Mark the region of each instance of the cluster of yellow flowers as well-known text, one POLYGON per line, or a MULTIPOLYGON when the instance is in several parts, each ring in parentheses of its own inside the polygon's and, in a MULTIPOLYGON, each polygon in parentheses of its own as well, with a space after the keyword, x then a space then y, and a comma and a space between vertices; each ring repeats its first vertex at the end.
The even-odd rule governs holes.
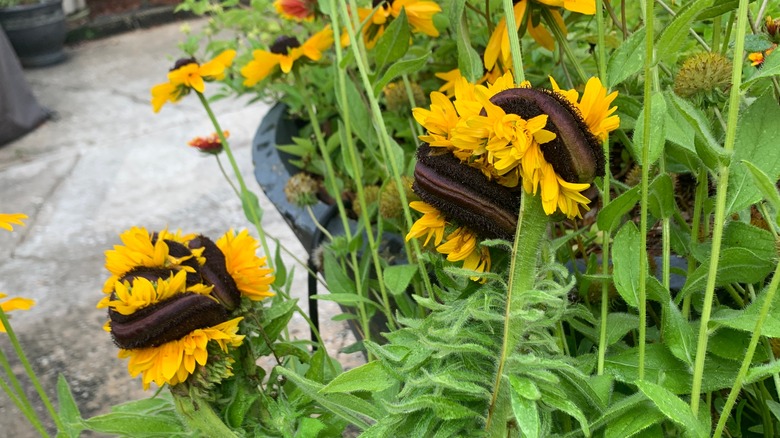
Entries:
MULTIPOLYGON (((0 308, 4 313, 16 310, 28 310, 34 305, 34 301, 30 299, 19 297, 14 297, 0 303, 0 308)), ((23 219, 27 218, 26 214, 16 213, 12 213, 8 214, 4 213, 0 213, 0 227, 8 231, 13 231, 13 225, 17 225, 24 226, 23 219)), ((0 321, 0 332, 5 333, 7 330, 3 323, 0 321)), ((4 293, 0 292, 0 299, 6 298, 8 295, 4 293)))

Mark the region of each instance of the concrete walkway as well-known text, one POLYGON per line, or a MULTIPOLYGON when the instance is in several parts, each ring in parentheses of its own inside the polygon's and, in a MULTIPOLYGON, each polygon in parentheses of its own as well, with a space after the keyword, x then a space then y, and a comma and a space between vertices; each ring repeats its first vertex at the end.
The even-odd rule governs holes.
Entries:
MULTIPOLYGON (((152 394, 142 392, 140 380, 131 380, 108 334, 101 328, 106 319, 105 311, 95 309, 107 272, 103 269, 104 251, 119 243, 118 234, 133 225, 155 230, 166 227, 218 237, 228 229, 248 227, 239 203, 222 176, 214 158, 202 156, 186 144, 191 137, 210 134, 213 129, 194 95, 154 115, 149 102, 149 87, 161 81, 179 54, 176 44, 183 39, 177 23, 92 42, 68 50, 69 60, 51 68, 25 71, 27 79, 41 104, 56 112, 56 117, 25 137, 0 148, 0 212, 29 214, 26 227, 17 227, 14 233, 0 232, 0 292, 36 299, 37 305, 29 311, 12 313, 12 323, 51 397, 56 395, 54 388, 59 372, 67 378, 85 417, 106 412, 112 404, 152 394)), ((230 139, 247 182, 261 195, 261 203, 266 209, 263 223, 268 233, 282 240, 296 255, 305 253, 283 220, 262 195, 253 177, 250 150, 252 136, 269 105, 261 103, 246 105, 246 101, 222 100, 213 105, 223 127, 231 132, 230 139)), ((36 436, 4 393, 0 393, 0 435, 11 437, 36 436)), ((325 302, 319 304, 324 333, 332 352, 355 341, 345 324, 328 321, 339 309, 325 302)), ((306 285, 304 270, 298 266, 293 291, 305 307, 306 285)), ((289 326, 292 336, 308 338, 308 328, 298 315, 289 326)), ((338 358, 348 367, 360 362, 361 356, 338 354, 338 358)), ((0 347, 10 353, 8 341, 0 338, 0 347)), ((203 23, 195 21, 188 23, 195 29, 203 23)))

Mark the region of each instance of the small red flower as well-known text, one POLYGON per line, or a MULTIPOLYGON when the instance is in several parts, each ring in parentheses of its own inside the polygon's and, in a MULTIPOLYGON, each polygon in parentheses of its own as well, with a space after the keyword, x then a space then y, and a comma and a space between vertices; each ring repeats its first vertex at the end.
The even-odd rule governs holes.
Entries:
POLYGON ((284 18, 297 21, 312 21, 316 12, 317 6, 317 0, 275 0, 274 5, 278 13, 284 18))
MULTIPOLYGON (((222 151, 223 147, 218 135, 213 133, 206 137, 196 137, 189 141, 188 145, 195 148, 204 153, 217 155, 222 151)), ((230 136, 227 130, 223 132, 226 139, 230 136)))

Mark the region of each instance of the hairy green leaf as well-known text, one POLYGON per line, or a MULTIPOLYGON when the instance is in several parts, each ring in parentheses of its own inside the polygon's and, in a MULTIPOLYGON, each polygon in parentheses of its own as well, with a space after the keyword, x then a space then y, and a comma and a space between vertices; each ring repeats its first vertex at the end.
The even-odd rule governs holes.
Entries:
POLYGON ((691 23, 695 20, 696 16, 706 8, 712 5, 713 0, 696 0, 687 4, 678 11, 672 22, 663 29, 656 43, 657 57, 657 61, 664 62, 673 62, 679 55, 679 50, 683 42, 687 40, 688 33, 691 23))
POLYGON ((405 8, 402 8, 401 12, 398 17, 392 20, 378 40, 374 49, 377 69, 381 69, 385 66, 399 59, 405 55, 409 48, 409 44, 411 35, 411 30, 408 21, 405 8))
POLYGON ((705 437, 709 435, 708 431, 709 427, 704 427, 693 414, 687 403, 662 386, 648 381, 637 381, 636 384, 639 388, 658 408, 664 415, 675 423, 683 427, 687 434, 696 437, 705 437))
POLYGON ((390 376, 384 369, 380 362, 374 361, 352 369, 344 373, 339 375, 320 390, 320 393, 326 394, 330 393, 364 391, 376 392, 384 390, 393 385, 394 382, 390 376))
POLYGON ((644 49, 645 29, 644 27, 634 32, 627 40, 626 39, 610 57, 607 72, 607 88, 612 88, 639 71, 642 67, 644 62, 644 49))

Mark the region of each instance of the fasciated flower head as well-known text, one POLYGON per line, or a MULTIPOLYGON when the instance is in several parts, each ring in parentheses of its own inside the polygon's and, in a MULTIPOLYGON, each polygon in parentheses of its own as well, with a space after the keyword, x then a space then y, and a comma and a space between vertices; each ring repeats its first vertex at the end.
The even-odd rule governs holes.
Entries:
MULTIPOLYGON (((0 309, 5 313, 17 310, 29 310, 35 303, 35 301, 30 299, 19 297, 14 297, 1 302, 0 303, 0 309)), ((6 328, 2 322, 0 322, 0 332, 4 333, 6 332, 6 328)), ((4 293, 0 292, 0 299, 5 299, 8 295, 4 293)), ((10 318, 10 314, 6 316, 10 318)))
MULTIPOLYGON (((107 253, 106 266, 113 275, 106 283, 106 296, 98 304, 98 308, 107 308, 109 319, 105 327, 120 349, 120 357, 129 359, 128 368, 132 376, 142 375, 143 387, 148 389, 150 383, 175 385, 183 382, 195 372, 196 366, 208 366, 208 344, 213 340, 224 353, 228 347, 239 346, 244 336, 236 334, 240 317, 231 319, 231 312, 238 310, 242 295, 255 302, 273 295, 268 288, 274 279, 270 269, 266 268, 265 259, 256 256, 258 244, 245 230, 237 234, 231 230, 215 243, 205 236, 164 231, 152 234, 141 228, 132 228, 121 235, 123 243, 107 253)), ((218 366, 224 368, 230 364, 220 360, 218 366)))
POLYGON ((18 213, 0 213, 0 227, 8 231, 13 231, 13 225, 25 226, 24 222, 21 220, 29 218, 26 214, 18 213))
POLYGON ((168 74, 168 81, 154 86, 151 90, 151 101, 155 114, 168 102, 175 103, 192 90, 202 94, 205 90, 205 82, 221 80, 225 77, 225 72, 231 65, 236 54, 235 50, 230 49, 224 51, 208 62, 200 64, 193 58, 182 59, 178 60, 168 74))
POLYGON ((240 69, 240 73, 245 78, 244 85, 248 87, 252 87, 275 71, 278 66, 281 71, 286 74, 292 70, 294 63, 303 57, 315 62, 321 59, 324 51, 333 45, 333 32, 329 25, 301 44, 298 39, 292 36, 283 36, 278 38, 268 50, 253 50, 253 60, 240 69))
MULTIPOLYGON (((566 34, 567 29, 559 10, 554 8, 563 8, 569 11, 592 16, 596 12, 595 0, 521 0, 515 2, 513 10, 516 26, 515 32, 519 31, 524 23, 527 32, 541 46, 551 51, 554 49, 554 37, 534 18, 534 9, 547 8, 559 28, 566 34)), ((489 71, 493 69, 499 61, 505 67, 510 67, 512 63, 506 19, 502 19, 495 28, 489 39, 483 58, 485 68, 489 71)))
POLYGON ((152 382, 159 386, 166 384, 173 386, 186 381, 195 371, 197 365, 202 367, 208 365, 209 355, 207 349, 209 343, 214 342, 223 351, 240 346, 243 341, 244 335, 238 335, 238 324, 242 318, 238 317, 206 328, 195 329, 181 338, 156 347, 133 349, 120 349, 119 358, 128 359, 128 372, 133 377, 142 376, 142 383, 145 390, 149 388, 152 382))
POLYGON ((300 22, 305 21, 309 22, 313 21, 317 11, 317 0, 274 0, 274 6, 277 12, 282 17, 286 19, 300 22))

